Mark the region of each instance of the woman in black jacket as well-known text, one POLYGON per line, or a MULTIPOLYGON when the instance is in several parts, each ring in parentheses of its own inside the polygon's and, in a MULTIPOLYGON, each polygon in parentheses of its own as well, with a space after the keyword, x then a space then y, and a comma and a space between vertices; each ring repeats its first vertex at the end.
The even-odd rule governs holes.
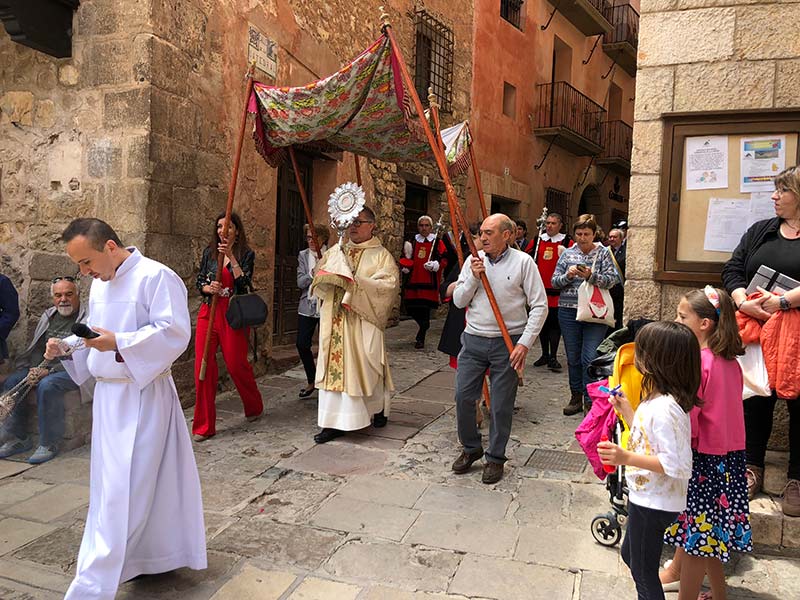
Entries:
MULTIPOLYGON (((771 197, 775 203, 776 217, 755 223, 746 231, 722 272, 723 283, 740 311, 764 322, 775 312, 781 310, 796 310, 800 303, 800 287, 780 295, 766 294, 759 298, 747 300, 746 288, 762 264, 800 282, 800 168, 792 167, 780 173, 775 179, 775 191, 771 197)), ((771 397, 752 397, 744 400, 748 489, 750 498, 761 490, 763 483, 765 454, 773 423, 773 413, 777 398, 774 392, 771 397)), ((784 491, 783 512, 790 516, 800 516, 800 398, 786 399, 789 413, 789 457, 788 482, 784 491)), ((797 361, 800 357, 787 357, 797 361)))
POLYGON ((215 398, 218 380, 218 369, 216 359, 217 346, 221 348, 226 367, 242 399, 246 419, 253 421, 263 413, 263 401, 255 380, 252 367, 247 360, 249 328, 234 329, 227 323, 226 314, 231 296, 248 293, 253 272, 255 253, 248 245, 245 230, 238 214, 232 213, 227 239, 222 237, 225 213, 215 219, 211 241, 203 252, 196 287, 204 298, 198 316, 195 343, 195 370, 196 400, 192 430, 195 441, 204 441, 215 434, 215 398), (210 303, 214 295, 218 296, 207 359, 206 378, 201 382, 199 376, 205 340, 209 329, 210 303), (224 266, 221 281, 216 281, 217 264, 220 253, 224 255, 224 266))

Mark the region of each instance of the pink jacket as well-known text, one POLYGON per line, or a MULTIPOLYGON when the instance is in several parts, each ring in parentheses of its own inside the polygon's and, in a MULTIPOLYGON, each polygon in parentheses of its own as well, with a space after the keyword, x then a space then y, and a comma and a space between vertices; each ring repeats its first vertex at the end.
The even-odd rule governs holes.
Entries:
POLYGON ((611 432, 615 424, 616 416, 612 406, 608 400, 608 395, 599 391, 599 386, 608 386, 608 379, 588 384, 587 391, 592 401, 591 409, 575 432, 575 436, 598 478, 604 480, 607 474, 604 470, 597 451, 597 446, 604 434, 611 439, 611 432))
POLYGON ((693 408, 690 412, 692 427, 692 448, 704 454, 721 455, 745 449, 745 433, 742 394, 743 382, 741 367, 736 360, 727 360, 714 354, 709 348, 701 350, 701 384, 697 395, 703 402, 702 406, 693 408))

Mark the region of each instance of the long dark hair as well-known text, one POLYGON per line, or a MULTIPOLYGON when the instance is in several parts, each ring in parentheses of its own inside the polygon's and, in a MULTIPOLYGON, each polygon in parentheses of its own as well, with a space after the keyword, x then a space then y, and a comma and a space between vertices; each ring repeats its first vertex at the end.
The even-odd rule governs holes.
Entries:
POLYGON ((703 290, 698 289, 688 292, 685 298, 690 307, 700 319, 708 319, 714 323, 714 328, 707 340, 708 348, 716 355, 728 360, 732 360, 739 356, 744 354, 744 350, 739 332, 735 314, 735 307, 732 299, 723 289, 715 288, 719 298, 719 311, 713 306, 703 290))
MULTIPOLYGON (((232 212, 230 218, 231 223, 235 225, 237 234, 232 247, 233 254, 240 263, 245 255, 250 249, 244 227, 241 218, 236 212, 232 212)), ((220 220, 225 218, 226 213, 222 211, 213 222, 212 235, 208 247, 211 253, 212 259, 218 259, 218 254, 217 247, 219 243, 219 236, 217 232, 217 225, 220 220)))
POLYGON ((636 335, 635 344, 635 366, 643 374, 642 391, 642 400, 647 400, 658 394, 671 395, 687 414, 694 406, 702 405, 697 395, 701 380, 701 364, 699 343, 694 333, 686 326, 680 323, 669 321, 657 321, 643 326, 636 335))

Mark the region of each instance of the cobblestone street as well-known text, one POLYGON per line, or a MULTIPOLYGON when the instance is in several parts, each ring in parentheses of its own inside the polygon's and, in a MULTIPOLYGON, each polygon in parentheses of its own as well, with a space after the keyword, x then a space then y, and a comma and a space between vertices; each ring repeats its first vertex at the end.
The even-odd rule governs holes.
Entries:
MULTIPOLYGON (((561 416, 567 388, 566 376, 530 366, 540 353, 532 349, 517 403, 505 477, 495 486, 482 485, 478 464, 467 475, 453 475, 449 466, 458 453, 453 400, 453 377, 445 356, 435 350, 442 320, 435 321, 425 351, 412 350, 414 322, 405 322, 387 332, 396 391, 388 427, 351 434, 325 445, 314 445, 316 400, 296 397, 304 379, 300 368, 259 380, 267 406, 267 416, 256 423, 245 422, 237 394, 228 392, 218 398, 218 435, 194 447, 204 492, 209 568, 201 573, 185 570, 137 579, 122 586, 119 598, 155 599, 432 600, 473 598, 502 600, 632 598, 634 594, 628 571, 615 548, 605 548, 594 542, 589 526, 593 516, 610 508, 604 487, 589 469, 572 436, 580 418, 561 416)), ((88 499, 89 447, 64 454, 44 465, 32 467, 23 459, 0 461, 0 595, 3 600, 61 598, 73 574, 88 499)), ((791 599, 800 597, 800 560, 763 553, 732 561, 729 581, 731 598, 791 599)))

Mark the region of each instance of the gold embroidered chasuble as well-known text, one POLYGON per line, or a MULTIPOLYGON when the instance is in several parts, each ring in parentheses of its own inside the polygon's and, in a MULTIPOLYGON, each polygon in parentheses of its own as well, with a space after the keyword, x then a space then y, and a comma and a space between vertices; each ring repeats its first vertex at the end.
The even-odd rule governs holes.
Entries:
MULTIPOLYGON (((321 259, 310 290, 320 302, 320 331, 319 354, 316 377, 316 387, 334 392, 342 392, 353 398, 373 397, 379 385, 387 392, 394 389, 384 342, 384 330, 399 293, 399 273, 395 260, 376 237, 360 244, 347 243, 343 249, 337 244, 332 246, 321 259)), ((388 399, 384 411, 388 414, 388 399)))

